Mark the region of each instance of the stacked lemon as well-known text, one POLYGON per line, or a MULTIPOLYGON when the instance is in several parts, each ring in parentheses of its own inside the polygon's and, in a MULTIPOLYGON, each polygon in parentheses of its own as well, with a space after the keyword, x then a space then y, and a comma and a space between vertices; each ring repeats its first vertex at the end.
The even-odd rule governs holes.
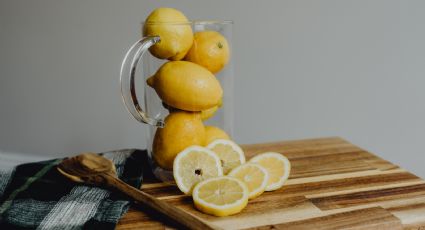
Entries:
POLYGON ((177 154, 191 145, 206 146, 216 139, 230 139, 229 135, 223 130, 214 126, 205 126, 203 122, 214 116, 222 105, 223 91, 219 81, 214 74, 220 72, 229 61, 230 51, 226 38, 217 31, 201 31, 194 33, 191 24, 183 13, 173 8, 157 8, 145 20, 143 31, 143 36, 160 36, 160 42, 152 46, 149 50, 154 57, 168 60, 157 70, 155 74, 147 79, 147 84, 154 89, 163 104, 170 112, 165 119, 165 127, 157 129, 154 138, 152 149, 154 162, 163 169, 172 170, 174 160, 177 154))
POLYGON ((229 45, 225 37, 217 31, 201 31, 193 33, 191 24, 183 13, 175 9, 169 8, 158 8, 149 15, 144 24, 143 36, 160 36, 160 42, 149 49, 150 53, 157 58, 168 60, 157 70, 155 74, 147 79, 147 84, 154 89, 164 106, 170 113, 165 119, 165 126, 156 130, 152 147, 154 160, 157 165, 166 170, 173 170, 174 179, 178 187, 183 193, 192 195, 195 207, 201 211, 212 215, 221 216, 231 215, 239 212, 247 205, 248 199, 252 199, 260 195, 265 191, 270 191, 280 188, 289 176, 290 168, 289 161, 279 153, 265 153, 253 158, 247 164, 243 151, 230 137, 225 131, 217 127, 203 124, 204 122, 214 116, 223 104, 223 90, 215 74, 220 72, 229 62, 230 52, 229 45))

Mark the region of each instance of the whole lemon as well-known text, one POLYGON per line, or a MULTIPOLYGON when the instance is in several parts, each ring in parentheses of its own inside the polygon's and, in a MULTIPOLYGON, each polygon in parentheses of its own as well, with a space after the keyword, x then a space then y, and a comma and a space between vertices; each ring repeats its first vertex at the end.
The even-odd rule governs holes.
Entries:
MULTIPOLYGON (((220 100, 218 105, 212 107, 208 109, 204 110, 201 111, 201 115, 200 115, 202 120, 206 120, 214 116, 217 111, 222 105, 222 101, 220 100)), ((175 108, 171 106, 170 106, 163 102, 162 103, 163 107, 169 111, 170 112, 177 111, 180 110, 175 108)))
POLYGON ((218 105, 214 106, 214 107, 204 110, 201 111, 201 118, 202 120, 206 120, 210 118, 215 115, 215 114, 219 107, 218 105))
POLYGON ((143 29, 143 36, 160 36, 160 42, 154 45, 149 49, 152 55, 160 59, 181 60, 186 54, 190 48, 193 42, 193 31, 190 23, 183 13, 173 8, 157 8, 149 15, 145 21, 143 29))
POLYGON ((217 139, 226 139, 230 140, 230 138, 228 134, 226 132, 219 128, 214 126, 205 126, 205 144, 207 145, 213 141, 217 139))
POLYGON ((222 98, 221 98, 218 104, 215 106, 208 109, 204 110, 201 111, 201 118, 202 120, 206 120, 214 116, 217 111, 222 105, 222 98))
POLYGON ((223 94, 223 91, 219 82, 211 72, 199 65, 190 62, 182 61, 169 61, 161 66, 155 74, 147 80, 148 85, 154 88, 158 95, 165 104, 178 109, 189 111, 201 111, 210 108, 219 104, 223 94))
POLYGON ((165 126, 162 128, 158 128, 155 134, 153 144, 153 158, 158 165, 163 168, 168 170, 172 170, 174 159, 179 152, 192 145, 205 145, 205 128, 201 120, 199 112, 174 111, 170 113, 165 119, 165 126))
POLYGON ((203 66, 209 70, 213 73, 219 72, 229 61, 230 51, 228 43, 225 37, 218 32, 214 31, 202 31, 194 33, 194 39, 193 44, 186 56, 185 60, 193 62, 203 66))

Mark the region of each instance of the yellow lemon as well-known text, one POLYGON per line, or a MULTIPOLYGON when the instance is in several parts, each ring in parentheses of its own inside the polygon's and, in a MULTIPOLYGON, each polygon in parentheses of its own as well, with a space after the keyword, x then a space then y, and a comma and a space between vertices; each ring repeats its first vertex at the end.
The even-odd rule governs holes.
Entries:
POLYGON ((193 190, 193 194, 192 195, 194 202, 196 208, 204 213, 216 216, 226 216, 238 213, 244 208, 245 208, 248 202, 249 191, 247 187, 243 182, 236 178, 225 176, 221 177, 211 178, 201 182, 197 184, 193 190))
POLYGON ((195 184, 206 179, 215 177, 222 176, 222 170, 220 160, 216 154, 210 150, 200 146, 190 146, 178 154, 174 160, 173 173, 174 178, 178 187, 183 193, 187 194, 191 194, 193 188, 195 184))
POLYGON ((267 152, 258 155, 252 158, 249 162, 256 163, 260 165, 266 169, 269 175, 269 180, 267 185, 264 191, 272 191, 281 188, 286 181, 289 177, 291 168, 291 165, 289 161, 286 157, 279 153, 271 152, 267 152))
POLYGON ((147 80, 148 85, 154 88, 160 98, 168 105, 178 109, 189 111, 201 111, 218 105, 223 95, 223 91, 219 82, 211 72, 199 65, 185 61, 169 61, 161 66, 155 74, 147 80))
POLYGON ((186 56, 185 60, 193 62, 203 66, 209 70, 213 73, 219 72, 229 61, 230 51, 228 43, 225 37, 218 32, 214 31, 202 31, 194 33, 194 37, 193 44, 186 56))
MULTIPOLYGON (((209 109, 203 110, 201 112, 201 118, 202 120, 206 120, 212 117, 216 112, 219 108, 219 106, 218 105, 209 109)), ((163 107, 169 111, 169 112, 176 111, 181 110, 176 108, 175 108, 166 104, 167 103, 162 102, 163 107)))
POLYGON ((213 141, 219 139, 225 139, 229 140, 230 138, 226 132, 219 128, 214 126, 205 126, 205 142, 207 145, 209 144, 213 141))
POLYGON ((234 168, 244 163, 245 163, 245 156, 243 151, 237 144, 230 140, 222 139, 218 139, 208 144, 207 148, 210 149, 217 154, 221 161, 223 169, 223 173, 226 174, 232 170, 234 168))
POLYGON ((168 170, 172 169, 175 156, 184 149, 192 145, 204 145, 205 141, 205 129, 199 114, 201 113, 197 112, 176 111, 170 113, 165 120, 165 128, 158 128, 155 134, 153 144, 153 158, 158 165, 163 168, 168 170))
POLYGON ((216 112, 222 105, 222 99, 220 99, 219 104, 211 108, 204 110, 201 111, 201 116, 202 120, 206 120, 212 117, 216 112))
POLYGON ((160 36, 160 42, 156 44, 149 49, 152 55, 160 59, 181 60, 186 54, 192 45, 193 41, 193 34, 190 22, 182 12, 172 8, 157 8, 149 15, 145 21, 143 31, 144 36, 160 36))
POLYGON ((253 198, 257 197, 263 193, 268 183, 269 177, 268 172, 261 165, 252 163, 245 163, 233 169, 228 175, 239 179, 244 182, 247 186, 249 190, 249 199, 253 199, 253 198))
POLYGON ((215 114, 219 107, 218 105, 213 107, 212 107, 208 109, 204 110, 201 111, 201 118, 202 120, 206 120, 210 118, 215 114))

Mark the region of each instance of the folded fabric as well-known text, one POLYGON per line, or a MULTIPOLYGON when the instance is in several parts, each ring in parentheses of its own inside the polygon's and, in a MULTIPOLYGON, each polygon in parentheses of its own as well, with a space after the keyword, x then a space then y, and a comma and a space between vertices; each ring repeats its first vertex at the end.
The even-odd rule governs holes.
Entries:
MULTIPOLYGON (((130 202, 127 197, 117 192, 113 192, 100 188, 74 183, 63 176, 57 171, 56 167, 62 159, 19 165, 9 172, 0 172, 0 229, 59 229, 63 230, 74 229, 114 229, 121 216, 128 210, 130 202)), ((139 188, 142 182, 143 168, 146 168, 147 156, 146 151, 134 150, 120 150, 100 154, 114 162, 118 177, 132 186, 139 188)))

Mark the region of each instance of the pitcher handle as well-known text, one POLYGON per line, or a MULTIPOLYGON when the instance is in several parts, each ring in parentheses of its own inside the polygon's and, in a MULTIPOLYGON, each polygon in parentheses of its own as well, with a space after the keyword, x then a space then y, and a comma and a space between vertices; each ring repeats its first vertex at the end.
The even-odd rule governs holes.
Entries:
POLYGON ((140 61, 143 54, 153 45, 160 41, 160 36, 148 36, 144 37, 131 46, 131 47, 127 52, 121 66, 120 77, 121 88, 121 92, 122 98, 127 109, 134 118, 139 121, 153 126, 160 127, 164 127, 164 121, 161 119, 157 119, 149 117, 143 110, 139 103, 136 95, 135 84, 135 77, 136 69, 140 61))

